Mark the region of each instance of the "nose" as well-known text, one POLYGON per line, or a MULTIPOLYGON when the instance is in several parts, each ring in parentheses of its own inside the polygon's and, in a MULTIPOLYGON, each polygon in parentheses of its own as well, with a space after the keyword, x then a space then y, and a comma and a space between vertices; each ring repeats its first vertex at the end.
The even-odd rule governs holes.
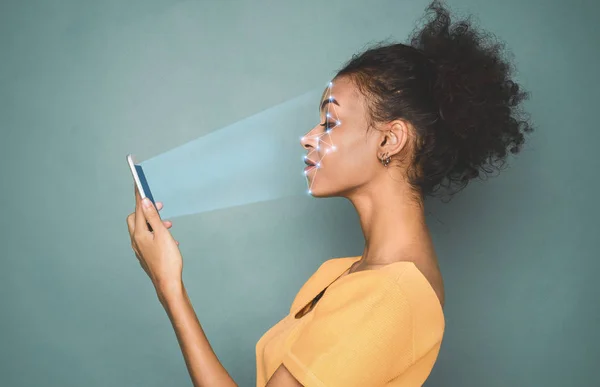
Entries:
POLYGON ((315 130, 316 132, 317 128, 316 126, 313 128, 302 137, 300 141, 302 147, 308 150, 312 150, 317 148, 318 146, 318 140, 319 140, 317 135, 315 135, 315 130))

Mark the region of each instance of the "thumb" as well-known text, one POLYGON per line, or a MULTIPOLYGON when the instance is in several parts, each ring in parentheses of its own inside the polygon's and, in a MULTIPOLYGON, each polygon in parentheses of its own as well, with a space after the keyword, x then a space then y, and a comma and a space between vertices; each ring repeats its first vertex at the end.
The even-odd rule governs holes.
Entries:
POLYGON ((142 202, 142 207, 144 214, 144 216, 154 231, 157 231, 160 227, 164 227, 161 220, 157 210, 149 198, 145 198, 142 202))

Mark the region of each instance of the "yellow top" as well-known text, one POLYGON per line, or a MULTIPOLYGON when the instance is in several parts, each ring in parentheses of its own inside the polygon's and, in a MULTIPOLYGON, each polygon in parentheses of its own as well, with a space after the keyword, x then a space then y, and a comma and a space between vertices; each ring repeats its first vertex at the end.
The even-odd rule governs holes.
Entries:
POLYGON ((437 296, 427 280, 412 262, 396 262, 375 270, 358 271, 341 277, 359 257, 328 259, 303 285, 292 304, 288 315, 265 333, 256 345, 257 369, 257 387, 264 387, 277 368, 283 363, 290 372, 305 387, 336 387, 421 386, 430 374, 440 349, 445 325, 443 312, 437 296), (297 319, 296 314, 309 308, 312 300, 327 288, 325 292, 313 308, 297 319))

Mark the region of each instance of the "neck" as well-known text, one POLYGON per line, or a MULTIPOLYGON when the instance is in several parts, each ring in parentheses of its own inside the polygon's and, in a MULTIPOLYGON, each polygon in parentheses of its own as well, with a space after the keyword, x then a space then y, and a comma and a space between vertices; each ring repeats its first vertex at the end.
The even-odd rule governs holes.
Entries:
POLYGON ((358 266, 368 267, 385 265, 399 261, 419 261, 434 256, 433 247, 428 229, 425 220, 424 208, 422 200, 415 200, 408 186, 392 179, 386 179, 385 183, 379 184, 373 189, 367 189, 348 197, 356 209, 358 213, 365 241, 365 246, 360 264, 358 266))

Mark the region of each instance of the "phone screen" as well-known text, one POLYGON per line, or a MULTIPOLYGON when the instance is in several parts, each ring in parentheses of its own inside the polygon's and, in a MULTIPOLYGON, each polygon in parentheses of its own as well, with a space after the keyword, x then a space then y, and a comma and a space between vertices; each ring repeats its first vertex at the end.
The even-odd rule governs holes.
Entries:
POLYGON ((150 189, 146 178, 143 169, 141 165, 135 164, 135 168, 138 175, 139 180, 143 190, 146 196, 147 197, 151 200, 154 205, 156 205, 150 189))
MULTIPOLYGON (((127 156, 128 163, 129 165, 138 189, 142 198, 146 197, 151 200, 151 201, 156 209, 156 204, 150 189, 144 172, 142 167, 134 162, 134 158, 131 154, 127 156), (139 184, 136 183, 139 182, 139 184)), ((147 221, 147 224, 149 231, 154 231, 148 222, 147 221)))

